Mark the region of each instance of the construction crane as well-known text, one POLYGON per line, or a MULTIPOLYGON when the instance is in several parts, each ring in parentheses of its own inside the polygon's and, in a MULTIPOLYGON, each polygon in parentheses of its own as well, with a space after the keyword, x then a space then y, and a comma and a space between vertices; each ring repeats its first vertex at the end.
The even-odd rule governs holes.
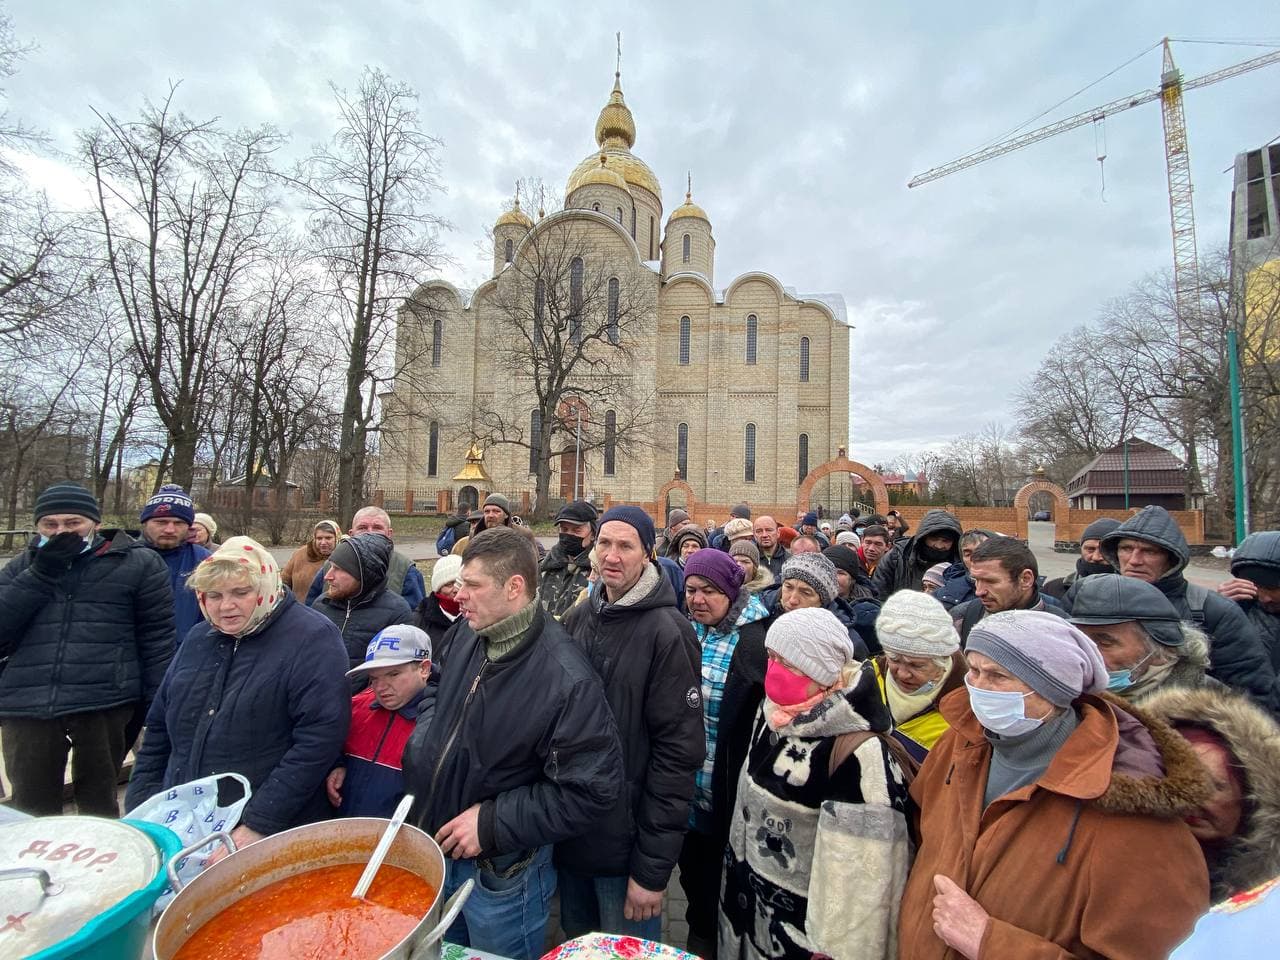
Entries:
POLYGON ((911 189, 1088 124, 1102 122, 1109 116, 1158 100, 1162 111, 1174 260, 1175 293, 1179 319, 1198 316, 1200 289, 1192 186, 1183 99, 1184 92, 1232 78, 1280 61, 1280 49, 1184 82, 1173 60, 1169 38, 1164 38, 1160 87, 1107 103, 1031 131, 1007 138, 913 177, 907 184, 911 189))

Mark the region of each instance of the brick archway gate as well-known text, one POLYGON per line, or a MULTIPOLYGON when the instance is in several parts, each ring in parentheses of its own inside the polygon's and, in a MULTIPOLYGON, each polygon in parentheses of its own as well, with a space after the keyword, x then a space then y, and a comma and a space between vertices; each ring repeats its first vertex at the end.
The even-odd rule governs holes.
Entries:
POLYGON ((1068 498, 1064 489, 1056 483, 1046 480, 1033 480, 1024 485, 1015 495, 1013 505, 1018 515, 1018 522, 1021 529, 1028 530, 1030 499, 1032 495, 1039 493, 1047 493, 1055 500, 1052 516, 1055 527, 1055 541, 1057 537, 1057 531, 1061 530, 1070 533, 1070 507, 1068 498))
POLYGON ((686 504, 684 508, 689 514, 691 518, 696 516, 697 499, 691 486, 683 480, 677 477, 669 481, 658 490, 654 505, 657 513, 660 526, 665 526, 666 520, 668 497, 673 490, 680 490, 686 498, 686 504))
POLYGON ((849 459, 841 453, 841 455, 811 470, 800 484, 797 496, 797 512, 807 512, 814 488, 819 481, 833 473, 854 473, 866 480, 871 488, 877 513, 884 514, 891 508, 887 490, 878 472, 864 464, 849 459))

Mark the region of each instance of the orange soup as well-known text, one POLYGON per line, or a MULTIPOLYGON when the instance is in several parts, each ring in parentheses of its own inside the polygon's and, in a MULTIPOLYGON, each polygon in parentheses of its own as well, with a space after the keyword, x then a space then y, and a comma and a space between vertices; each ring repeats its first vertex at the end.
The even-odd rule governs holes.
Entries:
POLYGON ((376 960, 407 936, 427 912, 436 896, 428 882, 404 869, 385 864, 380 869, 365 899, 356 901, 350 895, 365 867, 359 863, 319 868, 277 881, 239 900, 201 927, 173 957, 177 960, 376 960))

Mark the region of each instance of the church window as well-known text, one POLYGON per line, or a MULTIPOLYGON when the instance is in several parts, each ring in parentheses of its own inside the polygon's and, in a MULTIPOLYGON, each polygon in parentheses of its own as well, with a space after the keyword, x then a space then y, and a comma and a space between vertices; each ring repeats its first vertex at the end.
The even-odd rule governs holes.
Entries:
POLYGON ((438 421, 432 420, 429 426, 428 457, 428 476, 433 477, 437 475, 438 465, 439 428, 438 421))
POLYGON ((624 220, 623 207, 616 207, 616 219, 618 224, 622 225, 624 220))
POLYGON ((637 211, 633 205, 631 212, 631 234, 633 241, 636 237, 637 221, 637 211))
POLYGON ((534 302, 534 346, 535 352, 544 344, 545 336, 543 325, 545 306, 545 282, 540 278, 535 281, 534 302))
POLYGON ((655 251, 656 229, 655 218, 650 215, 649 230, 649 260, 653 260, 657 259, 655 251))
POLYGON ((438 318, 433 321, 432 328, 431 366, 435 367, 439 367, 441 363, 442 349, 442 321, 438 318))
POLYGON ((688 234, 684 234, 682 241, 682 262, 686 263, 690 262, 691 256, 691 236, 688 234))
POLYGON ((537 408, 531 411, 530 431, 529 474, 537 474, 540 460, 540 449, 542 437, 542 426, 541 413, 537 408))
POLYGON ((756 315, 752 314, 747 316, 746 321, 746 355, 745 362, 749 365, 754 365, 757 361, 757 337, 758 323, 756 315))
POLYGON ((810 341, 808 337, 802 337, 800 341, 800 357, 799 378, 800 382, 809 382, 810 376, 810 341))
POLYGON ((756 466, 756 424, 747 422, 745 429, 744 470, 744 482, 755 482, 756 466))
POLYGON ((581 316, 583 305, 583 260, 579 257, 575 257, 571 262, 570 289, 570 341, 575 344, 580 344, 582 337, 582 321, 581 316))
POLYGON ((504 252, 505 262, 510 264, 513 260, 514 245, 512 239, 507 239, 505 242, 504 252))
POLYGON ((688 471, 687 467, 688 447, 688 424, 683 422, 678 424, 677 439, 677 466, 681 479, 687 479, 688 471))
POLYGON ((617 430, 616 419, 616 411, 608 410, 605 416, 605 431, 603 453, 603 471, 605 476, 614 476, 616 467, 616 434, 617 430))
POLYGON ((620 340, 619 319, 619 280, 611 277, 608 284, 608 312, 607 335, 610 343, 614 345, 618 344, 620 340))
POLYGON ((799 435, 798 452, 798 482, 802 482, 809 472, 809 439, 807 434, 803 433, 799 435))
POLYGON ((593 202, 591 209, 595 212, 600 212, 601 207, 599 202, 593 202))
POLYGON ((687 315, 680 318, 679 339, 679 364, 686 365, 690 363, 691 322, 687 315))

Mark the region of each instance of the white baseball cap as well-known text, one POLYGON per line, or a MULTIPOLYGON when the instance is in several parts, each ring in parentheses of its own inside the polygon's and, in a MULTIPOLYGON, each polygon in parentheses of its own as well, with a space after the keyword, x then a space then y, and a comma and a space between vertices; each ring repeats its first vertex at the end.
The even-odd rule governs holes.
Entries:
POLYGON ((375 669, 415 662, 431 660, 431 640, 428 634, 418 627, 406 623, 386 627, 375 635, 368 644, 364 662, 345 673, 349 677, 375 669))

